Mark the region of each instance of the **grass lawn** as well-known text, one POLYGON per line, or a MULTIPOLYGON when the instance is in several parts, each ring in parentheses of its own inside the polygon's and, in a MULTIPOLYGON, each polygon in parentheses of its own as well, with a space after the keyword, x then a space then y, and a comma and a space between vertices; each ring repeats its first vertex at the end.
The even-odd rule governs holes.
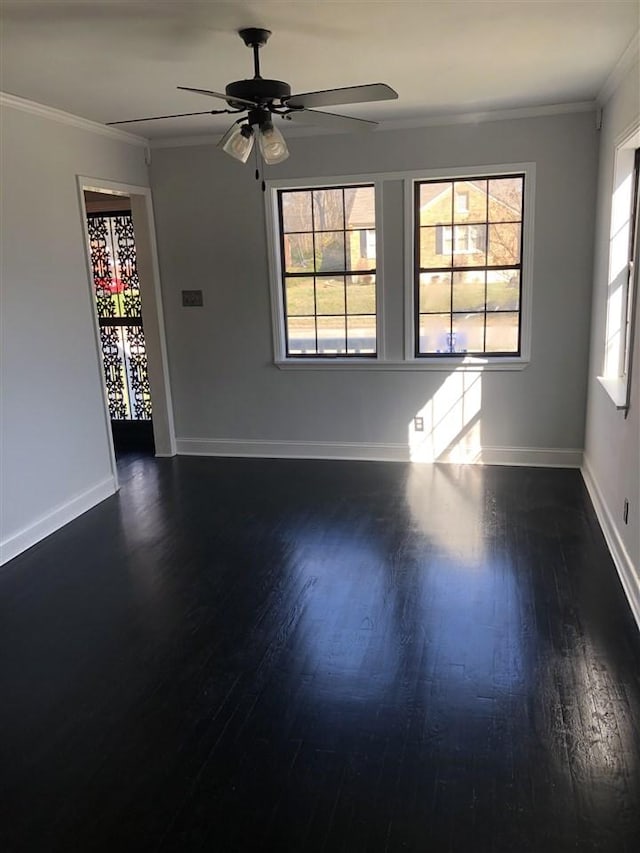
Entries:
MULTIPOLYGON (((345 313, 345 287, 343 278, 317 277, 314 302, 313 277, 287 279, 287 315, 292 316, 331 315, 358 314, 374 314, 376 309, 375 296, 375 284, 354 284, 347 278, 345 313)), ((420 311, 431 313, 448 313, 451 309, 451 286, 447 283, 433 282, 420 285, 420 311)), ((460 312, 484 311, 485 301, 485 287, 483 283, 467 282, 453 285, 453 310, 460 312)), ((488 282, 486 295, 488 311, 497 310, 518 311, 519 289, 505 282, 488 282)))
MULTIPOLYGON (((317 277, 314 298, 313 278, 297 278, 287 280, 287 315, 292 316, 313 315, 317 310, 318 315, 345 315, 345 291, 344 280, 325 277, 317 277)), ((354 284, 348 278, 346 290, 346 314, 374 314, 376 310, 375 284, 354 284)))
MULTIPOLYGON (((453 311, 483 311, 485 306, 485 283, 467 282, 453 285, 453 311)), ((451 311, 451 286, 447 283, 430 283, 420 285, 420 311, 434 313, 447 312, 451 311)), ((519 293, 518 288, 503 282, 489 282, 486 288, 486 305, 488 311, 497 310, 518 310, 519 293)))

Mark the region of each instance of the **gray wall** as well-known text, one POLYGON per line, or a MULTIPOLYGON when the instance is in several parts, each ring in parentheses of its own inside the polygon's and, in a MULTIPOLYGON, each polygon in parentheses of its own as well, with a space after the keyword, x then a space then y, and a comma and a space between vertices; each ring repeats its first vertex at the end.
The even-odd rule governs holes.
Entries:
MULTIPOLYGON (((640 70, 637 60, 604 108, 600 156, 594 270, 593 311, 585 451, 585 458, 608 518, 601 518, 604 527, 610 526, 614 538, 627 551, 621 558, 633 567, 637 602, 640 607, 640 328, 636 325, 635 348, 633 359, 633 384, 628 419, 617 409, 596 378, 603 373, 609 252, 609 236, 615 148, 618 138, 640 115, 640 70), (626 497, 630 502, 629 524, 622 523, 623 502, 626 497)), ((640 301, 636 299, 636 315, 640 301)))
MULTIPOLYGON (((102 391, 102 379, 95 338, 85 256, 83 229, 76 178, 77 174, 140 185, 148 184, 143 149, 138 147, 11 107, 2 111, 2 345, 1 474, 2 544, 17 537, 21 548, 48 532, 46 518, 56 526, 76 507, 85 507, 94 490, 111 477, 109 446, 102 391)), ((3 551, 10 556, 15 549, 9 544, 3 551)))
MULTIPOLYGON (((178 439, 222 439, 407 445, 407 423, 444 382, 445 372, 281 372, 273 364, 263 198, 255 181, 252 164, 241 165, 209 145, 154 150, 151 168, 178 439), (180 289, 203 288, 206 307, 200 310, 180 308, 180 289)), ((598 138, 591 112, 516 120, 380 132, 363 137, 343 135, 290 139, 291 159, 269 171, 268 177, 317 177, 445 167, 478 166, 532 161, 537 164, 532 352, 531 366, 521 372, 485 373, 482 380, 481 443, 488 447, 537 448, 583 448, 592 270, 592 246, 598 138)), ((392 336, 399 342, 402 331, 403 248, 402 199, 398 183, 385 186, 386 287, 392 336)))

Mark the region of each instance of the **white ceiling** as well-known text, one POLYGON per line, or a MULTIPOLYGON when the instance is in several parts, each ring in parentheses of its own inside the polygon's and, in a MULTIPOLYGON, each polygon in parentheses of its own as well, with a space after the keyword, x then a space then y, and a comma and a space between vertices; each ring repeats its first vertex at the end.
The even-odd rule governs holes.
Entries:
MULTIPOLYGON (((399 91, 398 101, 338 108, 334 111, 383 121, 427 118, 446 114, 570 103, 594 99, 639 28, 639 0, 494 0, 451 0, 411 2, 407 0, 303 0, 248 2, 152 0, 2 0, 2 91, 100 122, 217 108, 224 103, 175 89, 177 85, 223 90, 227 82, 253 76, 252 56, 235 32, 243 26, 261 26, 274 32, 261 54, 262 76, 285 80, 297 92, 384 81, 399 91)), ((122 126, 148 138, 210 134, 228 128, 230 116, 208 116, 122 126)))

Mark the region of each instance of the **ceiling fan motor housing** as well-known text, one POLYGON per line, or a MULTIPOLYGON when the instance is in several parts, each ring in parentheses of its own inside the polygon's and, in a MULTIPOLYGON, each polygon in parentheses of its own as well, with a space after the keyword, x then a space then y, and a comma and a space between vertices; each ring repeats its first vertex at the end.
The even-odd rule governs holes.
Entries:
POLYGON ((260 104, 265 104, 291 96, 291 90, 290 85, 282 81, 259 78, 250 79, 232 82, 226 86, 225 90, 230 106, 242 109, 244 105, 233 101, 234 97, 260 104))

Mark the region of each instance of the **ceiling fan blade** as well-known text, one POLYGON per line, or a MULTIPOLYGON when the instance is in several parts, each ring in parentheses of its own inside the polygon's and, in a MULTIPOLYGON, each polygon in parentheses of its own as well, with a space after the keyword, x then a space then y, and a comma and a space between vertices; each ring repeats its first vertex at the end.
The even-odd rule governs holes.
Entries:
POLYGON ((252 101, 251 101, 236 97, 230 97, 225 94, 203 89, 180 86, 177 86, 178 89, 221 99, 229 102, 245 104, 248 108, 253 108, 258 105, 252 101))
POLYGON ((398 94, 389 85, 381 83, 376 83, 293 95, 282 100, 288 107, 303 108, 360 103, 392 99, 398 99, 398 94))
POLYGON ((148 117, 112 122, 106 122, 107 126, 149 121, 202 115, 216 115, 231 112, 228 110, 206 110, 208 111, 195 112, 148 117))
POLYGON ((283 118, 297 124, 313 125, 319 127, 325 127, 329 129, 352 131, 367 131, 372 129, 377 126, 377 122, 371 121, 325 112, 303 109, 293 111, 284 115, 283 118))

